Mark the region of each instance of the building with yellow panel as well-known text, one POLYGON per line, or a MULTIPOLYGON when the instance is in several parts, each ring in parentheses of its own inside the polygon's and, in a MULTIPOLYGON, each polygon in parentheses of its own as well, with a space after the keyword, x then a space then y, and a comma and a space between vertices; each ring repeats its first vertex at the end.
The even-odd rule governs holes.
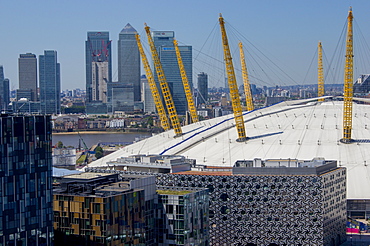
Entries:
POLYGON ((146 216, 152 216, 144 211, 146 200, 153 200, 153 196, 155 192, 154 177, 127 178, 126 181, 119 180, 118 174, 100 173, 81 173, 81 174, 65 176, 61 179, 60 183, 54 190, 54 217, 55 243, 72 243, 75 245, 79 243, 87 243, 91 245, 150 245, 150 240, 146 239, 147 231, 150 237, 150 226, 145 226, 146 216))

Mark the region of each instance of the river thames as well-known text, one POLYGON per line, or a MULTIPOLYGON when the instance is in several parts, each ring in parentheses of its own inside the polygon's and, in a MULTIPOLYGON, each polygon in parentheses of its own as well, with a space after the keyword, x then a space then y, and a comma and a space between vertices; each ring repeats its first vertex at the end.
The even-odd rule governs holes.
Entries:
POLYGON ((131 143, 138 140, 151 136, 151 133, 141 132, 129 133, 113 132, 105 133, 107 132, 101 133, 96 132, 92 133, 84 133, 84 132, 79 135, 75 133, 61 133, 63 134, 58 133, 52 135, 52 143, 54 147, 60 140, 64 146, 72 146, 78 149, 80 140, 81 138, 81 147, 84 148, 84 141, 88 148, 100 142, 118 142, 131 143))

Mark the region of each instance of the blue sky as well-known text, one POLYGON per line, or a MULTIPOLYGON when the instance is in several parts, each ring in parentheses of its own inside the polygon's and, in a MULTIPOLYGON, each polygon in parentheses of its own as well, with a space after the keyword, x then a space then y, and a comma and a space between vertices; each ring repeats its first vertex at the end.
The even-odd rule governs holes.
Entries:
MULTIPOLYGON (((31 0, 23 1, 0 0, 0 29, 1 33, 0 64, 4 66, 5 76, 10 79, 12 89, 18 88, 18 58, 20 53, 30 52, 40 55, 44 50, 51 49, 58 51, 58 59, 61 64, 62 89, 85 88, 85 43, 87 31, 109 31, 113 44, 113 79, 117 78, 117 41, 120 30, 129 22, 143 36, 144 21, 154 30, 174 30, 177 40, 181 43, 192 45, 194 50, 193 57, 198 57, 197 52, 201 50, 211 56, 220 54, 220 47, 211 43, 210 37, 219 35, 218 21, 218 16, 221 12, 227 24, 241 35, 274 61, 284 72, 297 83, 300 83, 307 72, 319 40, 323 42, 325 52, 330 57, 334 51, 346 20, 348 9, 352 5, 355 18, 365 38, 370 39, 369 27, 370 23, 370 1, 366 0, 347 1, 341 0, 250 0, 227 1, 215 0, 211 1, 191 0, 186 1, 152 0, 84 0, 31 0)), ((276 78, 272 72, 268 78, 255 83, 261 86, 280 83, 293 84, 288 81, 282 82, 287 77, 276 78)), ((207 69, 200 61, 194 66, 194 74, 207 69)), ((217 78, 218 74, 210 77, 210 85, 222 86, 217 78)), ((253 66, 253 58, 247 58, 247 65, 253 66)))

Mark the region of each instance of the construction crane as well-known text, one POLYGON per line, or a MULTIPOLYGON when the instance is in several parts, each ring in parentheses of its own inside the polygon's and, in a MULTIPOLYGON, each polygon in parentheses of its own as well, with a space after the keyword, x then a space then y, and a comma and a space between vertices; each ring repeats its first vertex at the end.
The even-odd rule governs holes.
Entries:
POLYGON ((246 106, 248 111, 250 111, 254 110, 253 100, 251 91, 248 73, 246 65, 242 42, 239 42, 240 58, 241 62, 242 74, 244 86, 244 90, 246 98, 246 106))
POLYGON ((346 54, 344 78, 344 101, 343 124, 343 137, 340 142, 348 144, 352 142, 351 136, 352 128, 352 110, 353 88, 353 36, 352 21, 353 23, 352 7, 350 7, 349 13, 347 19, 347 27, 346 50, 346 54))
POLYGON ((158 54, 154 44, 154 42, 151 36, 150 30, 150 26, 149 28, 145 23, 145 29, 150 47, 154 64, 158 79, 162 92, 163 97, 165 102, 170 119, 173 128, 175 132, 175 137, 181 136, 182 135, 182 131, 181 127, 176 110, 172 96, 170 91, 168 85, 158 54))
POLYGON ((180 51, 178 46, 178 42, 174 39, 173 41, 176 53, 178 64, 182 80, 186 97, 188 103, 188 107, 191 117, 193 123, 197 122, 199 121, 198 117, 193 98, 191 91, 190 85, 189 85, 187 76, 183 63, 180 51))
POLYGON ((158 89, 155 82, 154 77, 147 58, 143 48, 141 42, 139 34, 135 33, 137 34, 135 35, 137 43, 142 60, 144 68, 145 69, 148 82, 151 91, 155 104, 159 117, 161 121, 162 128, 166 131, 170 129, 170 124, 167 117, 166 112, 163 105, 158 89))
MULTIPOLYGON (((318 47, 318 97, 320 97, 324 96, 325 93, 324 88, 324 81, 323 70, 322 53, 322 46, 320 41, 319 40, 318 47)), ((324 101, 324 98, 321 98, 317 101, 324 101)))
POLYGON ((247 140, 242 111, 237 84, 231 55, 225 28, 224 24, 224 20, 221 13, 219 17, 219 22, 222 36, 222 40, 224 53, 224 57, 227 74, 228 78, 228 82, 234 115, 237 130, 239 139, 238 137, 237 142, 242 142, 247 140))

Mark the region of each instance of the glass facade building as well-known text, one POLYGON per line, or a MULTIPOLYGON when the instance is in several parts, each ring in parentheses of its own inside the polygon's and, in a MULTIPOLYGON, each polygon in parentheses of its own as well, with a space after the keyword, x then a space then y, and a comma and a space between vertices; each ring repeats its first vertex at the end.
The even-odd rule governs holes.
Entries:
POLYGON ((16 116, 3 114, 0 118, 0 210, 0 245, 52 245, 53 230, 52 225, 52 168, 51 145, 51 125, 50 116, 39 115, 35 116, 16 116))
MULTIPOLYGON (((187 101, 185 93, 179 68, 175 50, 173 43, 174 37, 174 31, 153 31, 152 34, 155 46, 156 46, 159 57, 172 95, 177 113, 181 115, 185 115, 187 108, 187 101)), ((179 45, 179 48, 185 69, 190 87, 193 88, 192 77, 192 46, 179 45)), ((159 86, 157 77, 155 72, 155 79, 157 83, 157 87, 160 88, 159 86)))
POLYGON ((112 71, 111 48, 111 42, 109 39, 109 32, 87 32, 87 41, 85 41, 85 47, 86 69, 86 102, 93 102, 93 80, 92 76, 93 66, 93 62, 108 62, 108 82, 112 82, 112 71))
POLYGON ((4 77, 4 73, 3 66, 0 66, 0 111, 3 110, 7 110, 10 99, 9 83, 9 79, 7 79, 4 77))
POLYGON ((43 55, 39 55, 39 74, 40 90, 41 112, 45 114, 60 114, 61 100, 60 94, 61 90, 60 71, 60 65, 57 61, 57 52, 53 50, 46 50, 43 55))
POLYGON ((209 200, 208 189, 194 188, 171 187, 157 186, 159 216, 157 219, 156 226, 158 233, 156 232, 158 245, 195 245, 204 246, 209 245, 209 205, 208 207, 209 200))
POLYGON ((154 240, 147 237, 149 235, 153 238, 153 233, 145 233, 153 230, 153 226, 147 224, 148 216, 155 211, 144 211, 150 204, 146 204, 149 200, 153 201, 155 189, 155 177, 133 176, 123 178, 119 181, 118 174, 104 173, 86 173, 65 176, 61 179, 58 186, 54 188, 54 226, 57 243, 71 243, 74 245, 113 245, 153 245, 154 240))
POLYGON ((197 105, 204 104, 206 104, 208 100, 208 75, 205 73, 203 72, 197 75, 199 76, 197 77, 198 81, 197 80, 198 84, 198 96, 197 105))
POLYGON ((134 93, 134 101, 141 101, 140 68, 140 55, 135 35, 137 33, 135 29, 128 23, 122 30, 119 34, 118 47, 118 82, 125 84, 132 84, 134 93))
POLYGON ((19 90, 22 91, 28 90, 30 91, 30 95, 18 95, 18 90, 17 93, 17 100, 24 97, 31 101, 37 101, 37 59, 35 54, 29 53, 25 53, 27 54, 20 54, 18 61, 19 84, 19 90))

